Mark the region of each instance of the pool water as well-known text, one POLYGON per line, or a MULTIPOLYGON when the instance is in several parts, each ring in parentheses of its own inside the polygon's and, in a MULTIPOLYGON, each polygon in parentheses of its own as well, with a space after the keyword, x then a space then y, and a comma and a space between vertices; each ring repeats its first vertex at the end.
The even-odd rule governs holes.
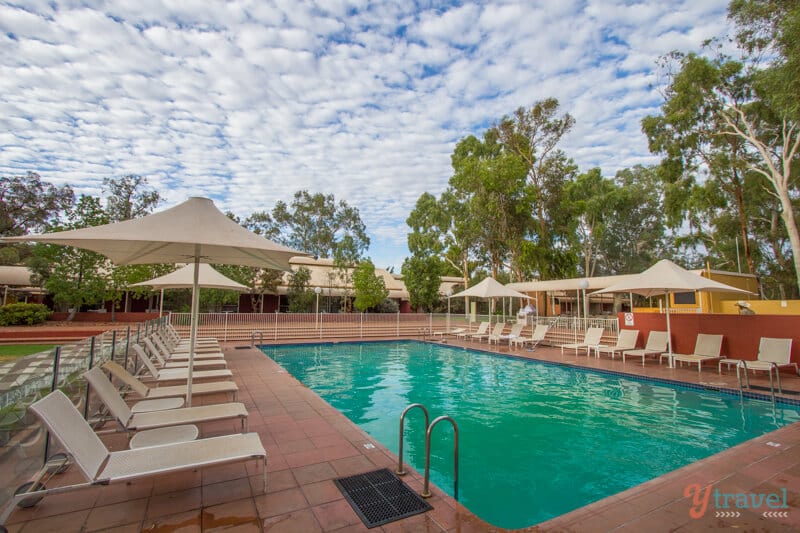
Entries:
MULTIPOLYGON (((753 400, 740 401, 739 396, 500 356, 422 342, 402 341, 262 347, 262 351, 393 452, 397 453, 400 413, 411 403, 424 403, 433 419, 444 414, 453 417, 459 425, 459 499, 467 508, 491 524, 511 529, 533 525, 616 493, 800 419, 800 407, 753 400)), ((431 480, 440 488, 453 495, 453 431, 446 422, 436 426, 432 438, 431 480)), ((404 461, 424 473, 424 425, 422 411, 414 408, 405 419, 404 461)))

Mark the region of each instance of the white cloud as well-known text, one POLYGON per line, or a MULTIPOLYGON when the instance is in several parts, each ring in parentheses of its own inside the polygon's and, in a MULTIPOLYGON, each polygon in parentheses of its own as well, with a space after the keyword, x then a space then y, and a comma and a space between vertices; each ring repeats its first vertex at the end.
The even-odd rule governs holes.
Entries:
POLYGON ((212 196, 220 207, 244 217, 256 210, 269 210, 277 200, 289 200, 298 188, 331 194, 359 208, 373 239, 373 258, 379 265, 400 264, 405 252, 406 218, 422 192, 441 193, 451 173, 450 156, 456 142, 467 134, 482 134, 486 127, 517 108, 553 96, 578 122, 562 145, 583 171, 598 165, 607 176, 633 164, 654 162, 639 127, 642 116, 658 111, 659 97, 653 86, 656 58, 674 49, 698 51, 702 41, 726 31, 726 0, 633 3, 609 0, 546 2, 507 1, 464 3, 456 7, 438 3, 417 10, 412 2, 352 0, 192 1, 177 3, 154 0, 70 3, 26 2, 25 8, 0 1, 0 173, 6 175, 37 171, 53 183, 73 185, 80 193, 99 194, 103 178, 133 173, 145 175, 170 205, 196 194, 212 196))

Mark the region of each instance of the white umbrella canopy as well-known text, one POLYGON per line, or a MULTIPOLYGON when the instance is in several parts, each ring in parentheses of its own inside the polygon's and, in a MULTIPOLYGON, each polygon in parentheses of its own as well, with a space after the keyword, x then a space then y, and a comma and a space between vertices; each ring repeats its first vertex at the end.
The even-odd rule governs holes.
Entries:
POLYGON ((492 278, 486 278, 472 287, 453 295, 448 296, 448 298, 463 297, 481 297, 485 298, 506 297, 510 297, 531 299, 531 297, 507 287, 492 278))
POLYGON ((592 293, 593 294, 620 292, 636 293, 647 297, 661 295, 666 295, 666 324, 668 336, 668 353, 672 355, 672 348, 669 312, 669 294, 676 292, 703 291, 716 292, 727 292, 741 294, 754 294, 749 291, 724 284, 699 275, 682 268, 669 260, 664 259, 639 274, 629 276, 624 280, 592 293))
POLYGON ((5 242, 33 241, 43 243, 65 245, 91 250, 106 255, 117 265, 164 263, 193 263, 190 350, 187 404, 191 405, 191 380, 198 321, 199 275, 199 263, 232 264, 261 267, 289 271, 289 258, 308 254, 283 246, 257 235, 240 226, 219 211, 210 199, 193 197, 176 206, 144 217, 111 224, 53 233, 4 238, 5 242))
MULTIPOLYGON (((532 298, 503 285, 491 277, 488 277, 477 284, 459 293, 448 296, 448 298, 463 297, 498 298, 509 297, 530 299, 532 298)), ((505 317, 505 307, 503 311, 505 317)))
MULTIPOLYGON (((161 289, 159 316, 162 316, 163 304, 163 294, 165 289, 186 288, 193 288, 194 264, 189 264, 173 272, 150 280, 129 285, 129 287, 152 287, 161 289)), ((223 275, 207 263, 199 263, 198 287, 226 290, 233 290, 246 293, 250 288, 223 275)))
MULTIPOLYGON (((166 275, 145 281, 131 284, 129 287, 150 287, 166 289, 177 288, 193 288, 194 264, 189 264, 179 269, 166 275)), ((250 288, 227 277, 220 273, 208 264, 202 262, 199 266, 198 286, 202 288, 208 288, 228 290, 235 290, 243 292, 249 291, 250 288)))

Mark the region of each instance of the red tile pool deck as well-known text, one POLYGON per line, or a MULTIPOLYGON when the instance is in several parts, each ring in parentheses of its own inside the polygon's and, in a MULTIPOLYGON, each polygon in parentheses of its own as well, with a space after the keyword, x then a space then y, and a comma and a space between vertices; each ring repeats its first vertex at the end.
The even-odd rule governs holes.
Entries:
MULTIPOLYGON (((50 496, 34 508, 15 510, 6 525, 11 532, 78 531, 195 531, 346 532, 367 530, 333 483, 334 478, 397 464, 395 456, 256 349, 226 347, 226 356, 240 390, 239 398, 248 407, 250 431, 258 432, 268 453, 268 493, 260 493, 260 466, 250 462, 50 496)), ((713 529, 739 529, 753 531, 795 531, 800 529, 800 423, 796 423, 582 508, 526 529, 532 531, 695 531, 713 529), (746 494, 785 497, 787 509, 744 509, 735 507, 734 495, 746 494), (728 494, 728 509, 716 504, 724 500, 728 494), (696 500, 685 495, 688 486, 696 500)), ((500 353, 718 387, 737 388, 735 374, 717 374, 716 369, 665 368, 650 361, 644 366, 635 362, 561 354, 560 349, 542 347, 533 352, 492 347, 500 353)), ((433 510, 367 531, 451 532, 497 531, 434 487, 433 510)), ((235 423, 221 422, 201 426, 203 437, 237 431, 235 423)), ((784 374, 785 396, 800 399, 800 378, 784 374)), ((422 490, 422 477, 412 470, 404 479, 414 490, 422 490)), ((78 481, 74 471, 55 478, 53 486, 78 481)), ((119 449, 127 443, 118 435, 105 439, 110 449, 119 449)), ((486 344, 468 343, 468 347, 489 350, 486 344)), ((751 378, 751 383, 764 386, 766 378, 751 378)))

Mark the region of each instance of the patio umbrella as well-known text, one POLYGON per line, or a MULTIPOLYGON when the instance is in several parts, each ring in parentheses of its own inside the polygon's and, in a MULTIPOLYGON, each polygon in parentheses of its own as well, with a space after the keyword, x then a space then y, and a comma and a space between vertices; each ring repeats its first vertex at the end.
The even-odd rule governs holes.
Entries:
POLYGON ((629 276, 624 280, 592 293, 593 294, 620 292, 627 292, 639 294, 646 297, 661 295, 666 295, 666 325, 668 336, 668 353, 672 356, 672 348, 669 309, 669 295, 676 292, 706 291, 711 292, 728 292, 740 294, 754 294, 749 291, 730 286, 701 276, 682 268, 669 260, 664 259, 639 274, 629 276))
MULTIPOLYGON (((159 318, 162 314, 163 308, 163 295, 165 289, 184 288, 193 288, 194 264, 188 264, 183 267, 171 273, 149 280, 132 284, 128 287, 147 287, 160 288, 161 292, 159 318)), ((198 287, 203 288, 209 288, 227 290, 235 290, 241 292, 248 292, 250 288, 231 279, 223 275, 206 263, 199 264, 198 283, 198 287)))
POLYGON ((531 297, 505 286, 492 278, 488 277, 477 284, 461 292, 448 296, 448 298, 465 297, 495 298, 500 297, 509 297, 531 299, 531 297))
POLYGON ((191 380, 198 319, 199 263, 232 264, 270 268, 289 271, 289 258, 306 254, 275 243, 243 228, 219 211, 210 199, 194 197, 176 206, 141 218, 105 225, 39 235, 4 238, 4 242, 33 241, 43 243, 65 245, 91 250, 105 255, 118 265, 164 263, 193 263, 190 348, 187 405, 191 404, 191 380))

